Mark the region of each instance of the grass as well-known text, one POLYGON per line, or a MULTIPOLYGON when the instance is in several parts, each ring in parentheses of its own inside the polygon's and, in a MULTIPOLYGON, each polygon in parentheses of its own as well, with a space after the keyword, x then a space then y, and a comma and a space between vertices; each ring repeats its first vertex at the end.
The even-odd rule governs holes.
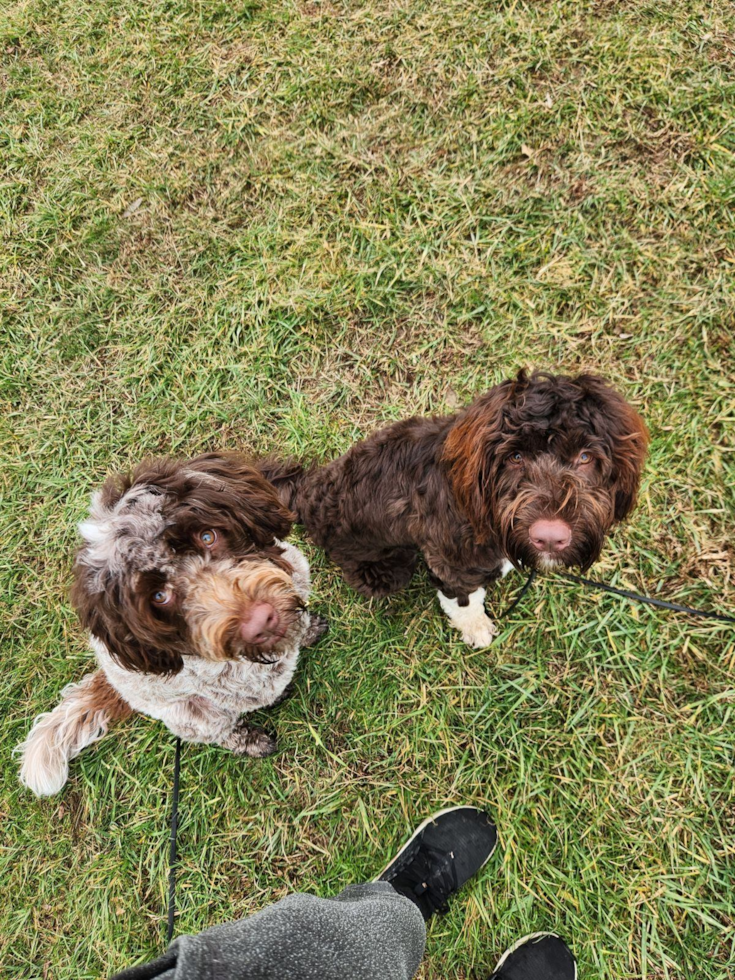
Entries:
MULTIPOLYGON (((77 761, 62 796, 38 802, 19 789, 10 751, 65 684, 86 672, 90 658, 66 596, 76 531, 90 492, 106 473, 151 453, 193 453, 218 446, 329 457, 384 422, 414 413, 447 411, 523 365, 603 372, 625 391, 651 425, 652 451, 638 510, 611 540, 595 573, 604 580, 707 608, 735 609, 734 341, 735 37, 728 0, 580 2, 201 0, 23 0, 0 12, 1 427, 3 548, 0 564, 3 607, 0 976, 65 980, 101 977, 162 950, 173 738, 143 718, 125 724, 77 761)), ((537 584, 489 651, 466 650, 445 624, 424 577, 388 602, 361 602, 312 548, 316 606, 332 620, 331 637, 303 659, 296 697, 270 714, 283 750, 267 762, 241 761, 213 748, 184 747, 178 930, 191 931, 257 909, 296 888, 327 895, 374 874, 416 821, 449 802, 478 802, 495 814, 502 845, 486 871, 430 930, 422 978, 485 979, 501 951, 523 933, 551 928, 571 939, 584 978, 730 978, 735 973, 733 724, 735 707, 735 646, 731 627, 642 608, 547 579, 537 584)), ((491 599, 499 610, 520 584, 513 575, 491 599)))

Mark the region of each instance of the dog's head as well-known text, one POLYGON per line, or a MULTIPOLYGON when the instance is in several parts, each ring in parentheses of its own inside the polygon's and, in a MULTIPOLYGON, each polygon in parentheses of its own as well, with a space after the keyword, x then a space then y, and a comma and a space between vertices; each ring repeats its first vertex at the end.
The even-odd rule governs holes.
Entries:
POLYGON ((538 372, 528 376, 522 370, 516 379, 499 384, 461 413, 447 435, 443 457, 456 500, 468 519, 480 544, 495 538, 513 564, 541 568, 559 564, 588 568, 599 556, 607 531, 633 509, 649 437, 641 417, 600 377, 585 374, 575 378, 538 372))
POLYGON ((89 517, 79 526, 83 541, 77 555, 72 596, 83 624, 126 669, 169 675, 181 669, 184 655, 195 655, 214 661, 242 658, 265 662, 276 659, 296 628, 302 603, 292 583, 293 570, 283 557, 276 540, 289 534, 293 518, 267 480, 238 456, 207 454, 190 461, 155 460, 143 463, 131 474, 111 478, 93 498, 89 517))

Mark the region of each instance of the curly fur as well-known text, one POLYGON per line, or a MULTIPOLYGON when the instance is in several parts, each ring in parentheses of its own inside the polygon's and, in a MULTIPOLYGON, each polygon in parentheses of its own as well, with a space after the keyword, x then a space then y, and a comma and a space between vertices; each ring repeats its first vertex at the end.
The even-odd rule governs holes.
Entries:
POLYGON ((84 541, 76 557, 73 596, 81 621, 88 631, 99 669, 64 690, 60 706, 39 718, 20 749, 22 782, 40 796, 58 792, 67 780, 69 760, 102 735, 111 722, 134 711, 162 720, 174 734, 190 741, 220 744, 239 754, 262 756, 275 750, 275 739, 241 721, 240 715, 277 702, 283 697, 296 669, 300 646, 314 641, 324 630, 323 622, 305 612, 310 586, 308 562, 299 550, 279 539, 290 531, 292 517, 263 476, 238 457, 209 454, 187 462, 164 460, 145 462, 130 475, 113 478, 93 498, 89 517, 79 526, 84 541), (252 637, 244 627, 257 607, 273 611, 269 624, 252 637))
POLYGON ((649 437, 641 419, 620 394, 599 377, 586 375, 575 377, 521 371, 515 379, 502 382, 457 415, 441 418, 412 418, 382 429, 333 462, 304 469, 297 464, 265 460, 259 468, 278 488, 283 503, 296 513, 310 535, 341 568, 346 580, 364 596, 385 596, 408 584, 422 554, 448 614, 469 642, 485 646, 494 630, 477 593, 500 575, 507 560, 517 567, 546 567, 556 562, 587 569, 598 557, 609 529, 633 509, 649 437), (552 518, 564 521, 572 531, 571 544, 554 560, 539 554, 530 542, 529 531, 535 521, 552 518), (583 451, 590 461, 579 464, 583 451))

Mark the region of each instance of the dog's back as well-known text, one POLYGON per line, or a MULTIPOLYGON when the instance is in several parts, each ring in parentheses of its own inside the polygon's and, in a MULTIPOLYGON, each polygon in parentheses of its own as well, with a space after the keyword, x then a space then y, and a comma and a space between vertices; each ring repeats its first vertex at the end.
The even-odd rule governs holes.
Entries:
POLYGON ((281 501, 293 511, 313 542, 324 549, 341 568, 346 579, 361 595, 385 596, 409 584, 419 556, 432 536, 452 537, 451 527, 458 522, 441 459, 444 440, 454 418, 413 417, 388 426, 354 445, 348 452, 329 463, 305 467, 295 461, 278 462, 270 459, 261 464, 261 472, 277 487, 281 501))
POLYGON ((414 544, 414 535, 407 523, 423 508, 421 498, 440 492, 437 468, 444 438, 452 422, 451 418, 414 417, 389 425, 357 443, 341 456, 324 464, 304 465, 294 460, 266 459, 258 465, 262 473, 277 489, 281 500, 297 517, 315 543, 328 551, 343 542, 361 540, 365 546, 378 548, 414 544))

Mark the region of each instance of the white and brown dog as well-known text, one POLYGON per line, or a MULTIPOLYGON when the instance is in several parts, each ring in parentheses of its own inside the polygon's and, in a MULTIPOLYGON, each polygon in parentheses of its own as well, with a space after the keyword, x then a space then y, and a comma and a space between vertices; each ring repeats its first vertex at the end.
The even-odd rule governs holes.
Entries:
POLYGON ((305 611, 310 585, 308 562, 298 549, 281 541, 289 532, 293 518, 267 480, 239 457, 210 454, 186 462, 159 460, 141 464, 131 475, 111 478, 93 498, 89 517, 79 526, 83 542, 75 560, 73 598, 82 623, 87 628, 99 668, 63 690, 61 702, 52 712, 40 715, 18 751, 22 758, 21 781, 38 795, 53 795, 67 782, 69 761, 106 732, 110 723, 136 711, 164 722, 175 735, 192 742, 216 743, 237 754, 261 757, 275 752, 276 739, 249 724, 241 715, 282 701, 295 671, 300 647, 314 642, 327 628, 324 620, 305 611))

